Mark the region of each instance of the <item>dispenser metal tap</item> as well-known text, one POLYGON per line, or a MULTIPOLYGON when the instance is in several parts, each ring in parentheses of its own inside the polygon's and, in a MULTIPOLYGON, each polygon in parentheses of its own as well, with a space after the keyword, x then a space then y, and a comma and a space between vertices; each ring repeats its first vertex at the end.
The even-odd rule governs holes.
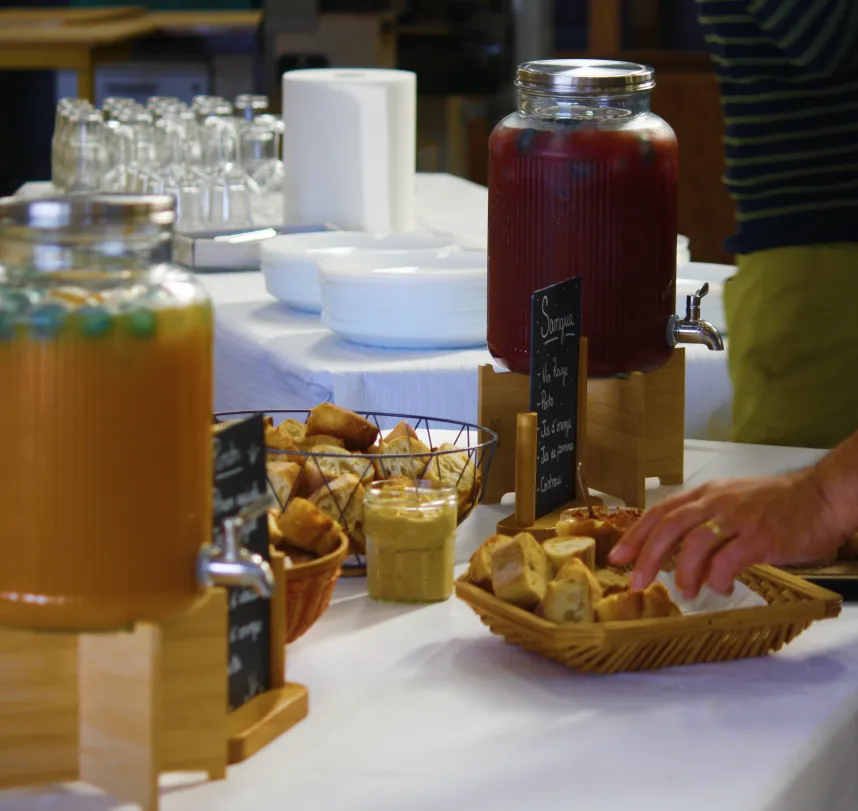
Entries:
POLYGON ((260 555, 250 552, 244 545, 245 525, 265 515, 274 502, 269 493, 262 498, 243 508, 237 516, 225 519, 222 526, 222 543, 206 545, 200 550, 197 561, 197 580, 204 587, 218 586, 249 588, 261 597, 271 597, 274 586, 274 577, 269 565, 260 555))
POLYGON ((686 297, 686 316, 681 319, 677 314, 670 317, 668 324, 668 343, 672 346, 679 344, 701 344, 714 351, 722 351, 724 347, 722 337, 716 328, 710 323, 701 318, 701 300, 709 291, 709 283, 705 283, 695 294, 686 297))

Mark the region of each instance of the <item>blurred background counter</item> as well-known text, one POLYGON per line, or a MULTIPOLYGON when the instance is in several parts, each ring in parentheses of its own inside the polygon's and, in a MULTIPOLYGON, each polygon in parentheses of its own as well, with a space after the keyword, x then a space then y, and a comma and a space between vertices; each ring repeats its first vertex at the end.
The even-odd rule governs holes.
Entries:
POLYGON ((732 207, 722 186, 721 116, 716 83, 696 20, 694 0, 405 0, 151 0, 146 7, 77 0, 58 13, 55 2, 32 1, 26 10, 7 6, 11 0, 0 0, 0 155, 0 194, 10 194, 25 181, 48 178, 54 104, 58 97, 82 94, 97 104, 108 95, 143 99, 156 95, 177 96, 187 101, 201 93, 232 97, 251 88, 269 95, 277 113, 280 75, 287 70, 313 66, 398 67, 418 74, 418 170, 450 173, 482 184, 486 183, 487 139, 493 124, 511 109, 510 78, 516 62, 550 55, 616 57, 647 62, 656 68, 659 82, 653 108, 676 129, 681 146, 679 231, 690 236, 693 259, 706 262, 730 262, 721 245, 732 228, 732 207))

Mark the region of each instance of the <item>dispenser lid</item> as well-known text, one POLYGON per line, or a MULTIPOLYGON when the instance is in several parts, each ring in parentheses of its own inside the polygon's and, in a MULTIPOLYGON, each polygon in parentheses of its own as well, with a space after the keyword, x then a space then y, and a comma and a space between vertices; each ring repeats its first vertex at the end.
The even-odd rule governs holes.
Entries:
POLYGON ((0 200, 0 228, 19 226, 47 230, 101 226, 171 226, 175 219, 175 199, 169 195, 94 194, 74 196, 41 198, 27 200, 11 197, 0 200))
POLYGON ((527 62, 518 66, 515 85, 521 89, 550 94, 562 94, 613 95, 651 90, 655 86, 654 69, 645 65, 624 61, 589 59, 553 59, 527 62))

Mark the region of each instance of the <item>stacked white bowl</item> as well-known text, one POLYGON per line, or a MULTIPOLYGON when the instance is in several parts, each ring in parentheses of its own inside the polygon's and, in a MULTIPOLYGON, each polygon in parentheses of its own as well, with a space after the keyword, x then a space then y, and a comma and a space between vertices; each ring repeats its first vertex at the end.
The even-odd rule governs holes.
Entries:
POLYGON ((319 262, 326 257, 346 256, 361 252, 388 252, 396 254, 415 251, 426 251, 433 253, 453 245, 452 238, 430 234, 404 234, 376 235, 364 232, 330 231, 282 235, 262 242, 260 249, 261 259, 260 263, 268 293, 296 310, 319 313, 322 307, 319 273, 319 262))
POLYGON ((433 255, 423 252, 393 254, 381 252, 362 252, 342 257, 329 257, 321 260, 322 323, 339 335, 354 342, 375 347, 425 349, 448 349, 485 346, 487 303, 486 295, 487 257, 485 251, 467 251, 453 248, 439 251, 433 255))
MULTIPOLYGON (((379 235, 362 232, 331 231, 283 235, 261 242, 261 268, 268 293, 292 308, 321 315, 322 323, 341 337, 354 342, 375 347, 411 349, 447 349, 485 346, 487 263, 486 252, 459 249, 450 236, 418 233, 379 235)), ((690 261, 687 237, 677 239, 677 312, 684 313, 685 297, 703 284, 690 261)), ((711 278, 709 296, 704 302, 705 316, 723 330, 723 306, 721 302, 721 278, 711 278)))

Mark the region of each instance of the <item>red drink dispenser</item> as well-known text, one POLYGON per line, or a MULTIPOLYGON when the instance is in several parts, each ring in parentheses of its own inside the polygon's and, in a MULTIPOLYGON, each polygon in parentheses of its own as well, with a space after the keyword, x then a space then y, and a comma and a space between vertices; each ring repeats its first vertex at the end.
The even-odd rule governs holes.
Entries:
POLYGON ((488 345, 493 356, 511 371, 530 374, 530 300, 532 291, 580 275, 583 289, 582 333, 588 337, 590 376, 607 377, 658 370, 668 359, 678 341, 721 343, 702 329, 674 329, 677 229, 677 141, 669 125, 649 110, 654 71, 644 65, 602 60, 547 60, 522 64, 517 70, 518 110, 497 124, 490 138, 488 248, 488 345))

